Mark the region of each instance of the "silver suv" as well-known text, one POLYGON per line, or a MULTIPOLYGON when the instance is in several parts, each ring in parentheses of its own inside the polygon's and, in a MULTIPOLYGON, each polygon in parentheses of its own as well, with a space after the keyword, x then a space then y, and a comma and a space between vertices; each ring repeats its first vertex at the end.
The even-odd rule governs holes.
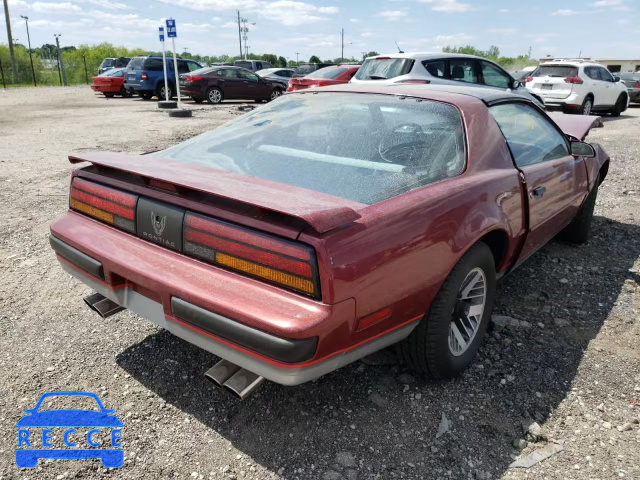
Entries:
POLYGON ((519 81, 510 76, 502 67, 487 59, 471 55, 439 53, 398 53, 367 58, 357 73, 352 79, 350 83, 368 84, 384 84, 411 83, 477 86, 481 88, 488 88, 512 91, 533 99, 542 104, 541 99, 535 95, 529 94, 519 81))

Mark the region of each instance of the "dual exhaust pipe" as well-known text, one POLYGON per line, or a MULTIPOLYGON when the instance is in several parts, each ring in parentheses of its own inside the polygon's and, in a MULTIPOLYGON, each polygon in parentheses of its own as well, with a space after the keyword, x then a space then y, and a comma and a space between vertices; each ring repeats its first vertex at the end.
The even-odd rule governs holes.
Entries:
POLYGON ((263 377, 223 359, 205 373, 205 377, 216 385, 226 390, 239 399, 243 400, 253 393, 265 381, 263 377))
MULTIPOLYGON (((205 373, 205 377, 219 387, 225 389, 237 398, 243 400, 253 393, 264 381, 264 377, 258 375, 226 360, 221 360, 205 373)), ((85 303, 93 310, 105 319, 125 309, 125 308, 98 293, 95 293, 84 298, 85 303)))

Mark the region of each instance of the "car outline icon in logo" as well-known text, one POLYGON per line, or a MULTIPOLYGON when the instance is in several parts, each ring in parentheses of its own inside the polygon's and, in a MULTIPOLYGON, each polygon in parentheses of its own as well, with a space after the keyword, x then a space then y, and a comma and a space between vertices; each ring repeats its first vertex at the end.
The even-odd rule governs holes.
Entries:
POLYGON ((18 429, 18 446, 15 451, 15 464, 21 468, 34 468, 40 458, 55 459, 86 459, 99 458, 105 468, 120 468, 124 462, 124 451, 121 443, 121 430, 124 424, 115 414, 115 410, 105 408, 98 396, 94 393, 79 391, 57 391, 43 393, 33 409, 25 409, 25 415, 15 424, 18 429), (100 447, 100 443, 94 441, 94 436, 100 433, 101 428, 111 429, 111 448, 53 448, 52 442, 53 428, 66 428, 63 437, 65 446, 72 447, 81 439, 75 428, 91 428, 86 435, 86 441, 89 446, 100 447), (82 397, 88 397, 93 398, 101 411, 79 409, 63 409, 38 411, 46 398, 59 396, 82 397), (36 432, 28 429, 33 428, 43 429, 41 436, 31 434, 36 432), (35 443, 41 443, 41 448, 21 448, 24 447, 36 447, 35 443), (70 436, 74 434, 74 442, 70 441, 70 436))

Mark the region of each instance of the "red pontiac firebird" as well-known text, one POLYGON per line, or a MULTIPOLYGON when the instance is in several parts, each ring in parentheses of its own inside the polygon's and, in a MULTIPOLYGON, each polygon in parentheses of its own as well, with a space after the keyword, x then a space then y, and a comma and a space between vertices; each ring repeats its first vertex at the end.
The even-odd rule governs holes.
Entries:
POLYGON ((88 153, 70 157, 72 163, 89 162, 73 172, 68 213, 51 226, 51 244, 65 270, 98 292, 85 300, 104 316, 127 307, 180 337, 224 359, 206 374, 243 398, 265 379, 288 385, 302 384, 394 343, 407 365, 440 378, 456 375, 473 361, 489 322, 497 278, 507 274, 557 234, 577 243, 586 242, 598 189, 608 173, 609 157, 600 147, 582 142, 599 117, 548 115, 528 99, 511 93, 470 87, 400 85, 396 87, 344 85, 292 93, 216 129, 162 151, 143 156, 114 153, 88 153))
POLYGON ((356 74, 361 65, 336 65, 319 69, 311 73, 304 77, 295 77, 290 80, 287 90, 289 92, 325 86, 331 86, 349 83, 352 77, 356 74))
POLYGON ((111 69, 97 76, 93 77, 93 83, 91 87, 93 91, 101 93, 106 97, 110 98, 117 94, 127 98, 133 95, 124 87, 125 75, 125 69, 111 69))

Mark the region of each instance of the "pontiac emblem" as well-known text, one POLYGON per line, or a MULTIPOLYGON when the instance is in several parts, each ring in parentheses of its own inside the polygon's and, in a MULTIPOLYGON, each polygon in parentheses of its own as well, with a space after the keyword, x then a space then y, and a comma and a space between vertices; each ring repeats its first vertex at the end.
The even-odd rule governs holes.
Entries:
POLYGON ((157 215, 151 210, 151 220, 152 226, 154 231, 157 236, 161 236, 165 228, 166 224, 166 216, 161 217, 157 215))

